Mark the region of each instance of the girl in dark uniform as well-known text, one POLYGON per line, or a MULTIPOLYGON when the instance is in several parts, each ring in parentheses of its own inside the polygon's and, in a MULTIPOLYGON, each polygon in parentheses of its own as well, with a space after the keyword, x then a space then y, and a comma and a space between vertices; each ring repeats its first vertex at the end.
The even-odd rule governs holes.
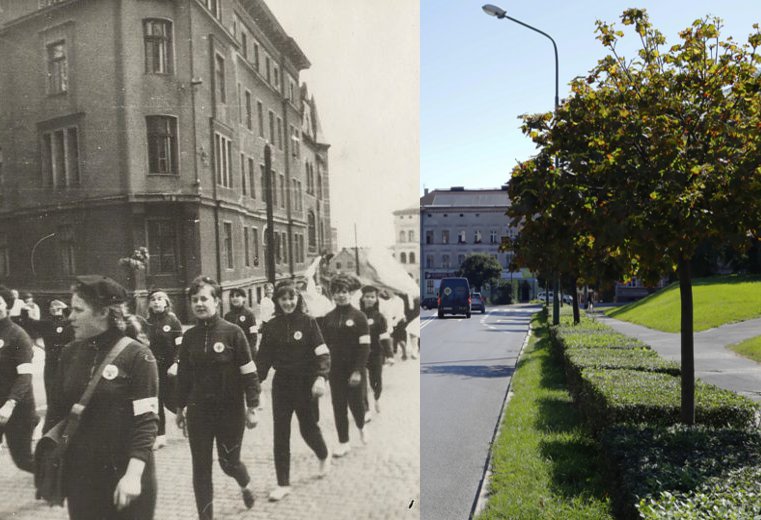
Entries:
POLYGON ((363 388, 366 384, 366 368, 370 344, 369 328, 365 315, 350 304, 351 294, 360 288, 359 281, 353 276, 341 272, 332 278, 330 284, 330 291, 336 307, 320 320, 320 328, 330 353, 331 365, 329 380, 335 423, 339 439, 339 445, 334 451, 333 455, 340 458, 350 450, 349 437, 348 408, 350 409, 363 442, 367 441, 364 425, 365 409, 363 388))
MULTIPOLYGON (((73 520, 153 520, 156 497, 156 480, 152 448, 158 427, 158 379, 155 359, 148 347, 133 340, 103 371, 101 378, 90 401, 81 416, 79 428, 71 440, 64 459, 64 483, 69 516, 73 520)), ((117 342, 125 336, 125 305, 128 291, 106 276, 79 276, 72 295, 70 321, 76 339, 64 348, 45 427, 49 429, 68 415, 87 387, 92 375, 117 342)))
POLYGON ((251 358, 249 346, 241 329, 219 317, 221 290, 217 282, 208 277, 197 277, 188 289, 192 310, 198 324, 184 333, 178 369, 177 408, 176 420, 179 428, 186 429, 186 419, 192 459, 194 492, 200 520, 213 520, 213 491, 212 478, 213 444, 216 439, 219 464, 224 472, 235 479, 240 487, 244 503, 247 508, 253 507, 254 497, 247 468, 240 459, 241 445, 245 427, 252 428, 257 424, 256 410, 259 400, 260 387, 254 362, 251 358))
POLYGON ((292 414, 296 412, 302 437, 318 458, 320 475, 327 473, 330 464, 328 450, 317 422, 316 399, 323 395, 330 367, 330 354, 315 320, 304 312, 303 299, 292 282, 280 282, 274 294, 275 316, 263 326, 261 347, 257 360, 259 379, 264 382, 271 366, 276 371, 272 387, 272 401, 274 425, 274 454, 278 485, 268 496, 271 501, 280 500, 290 492, 289 476, 290 464, 290 438, 292 414))
POLYGON ((246 292, 240 288, 232 288, 229 293, 230 310, 225 314, 224 319, 229 322, 238 325, 243 331, 250 346, 252 358, 256 358, 258 329, 254 314, 245 304, 246 292))
MULTIPOLYGON (((367 365, 369 384, 374 396, 374 407, 377 414, 381 411, 379 401, 382 391, 382 369, 385 359, 394 356, 391 347, 391 340, 386 320, 379 310, 378 289, 373 286, 364 286, 362 290, 360 305, 362 312, 366 315, 370 333, 371 342, 367 365)), ((365 405, 369 412, 369 404, 366 399, 365 405)))
POLYGON ((38 421, 32 387, 32 365, 33 351, 32 340, 26 332, 9 318, 9 312, 14 303, 14 298, 10 289, 0 285, 0 442, 5 436, 12 459, 18 468, 29 472, 33 472, 33 460, 31 445, 33 431, 38 421))
MULTIPOLYGON (((150 348, 156 358, 159 376, 159 428, 154 449, 158 449, 166 446, 165 408, 169 399, 170 386, 169 377, 169 369, 176 363, 178 348, 182 340, 182 327, 180 322, 172 311, 171 302, 167 294, 160 290, 154 290, 149 295, 149 314, 148 319, 150 348)), ((168 407, 171 412, 174 408, 168 407)))

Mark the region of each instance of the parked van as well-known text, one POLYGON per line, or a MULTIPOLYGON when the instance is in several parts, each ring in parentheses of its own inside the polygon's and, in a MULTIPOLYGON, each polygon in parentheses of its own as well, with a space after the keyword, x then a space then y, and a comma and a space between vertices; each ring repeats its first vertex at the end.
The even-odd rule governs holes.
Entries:
POLYGON ((441 280, 439 289, 438 306, 438 318, 442 318, 447 314, 464 314, 467 318, 471 318, 471 301, 469 284, 467 278, 445 278, 441 280))

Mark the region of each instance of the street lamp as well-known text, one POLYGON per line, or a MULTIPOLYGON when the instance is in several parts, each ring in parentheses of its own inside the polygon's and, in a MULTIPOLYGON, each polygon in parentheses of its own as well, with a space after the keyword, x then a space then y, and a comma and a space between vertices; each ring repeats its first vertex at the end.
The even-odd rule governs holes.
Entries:
MULTIPOLYGON (((556 112, 559 105, 559 64, 557 46, 553 38, 548 34, 532 26, 514 18, 508 16, 505 10, 497 6, 490 4, 486 4, 481 7, 485 13, 498 19, 507 19, 536 32, 548 38, 552 43, 554 51, 555 61, 555 91, 554 106, 556 112)), ((557 325, 559 321, 559 282, 556 278, 555 283, 555 288, 553 296, 553 324, 557 325)), ((558 159, 555 155, 555 167, 558 168, 558 159)))

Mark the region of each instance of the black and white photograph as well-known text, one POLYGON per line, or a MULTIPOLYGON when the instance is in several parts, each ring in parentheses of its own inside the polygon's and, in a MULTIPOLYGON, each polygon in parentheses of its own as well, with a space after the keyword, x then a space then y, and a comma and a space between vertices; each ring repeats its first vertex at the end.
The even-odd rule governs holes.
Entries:
POLYGON ((420 517, 420 422, 419 5, 410 1, 285 0, 0 0, 0 520, 416 519, 420 517))

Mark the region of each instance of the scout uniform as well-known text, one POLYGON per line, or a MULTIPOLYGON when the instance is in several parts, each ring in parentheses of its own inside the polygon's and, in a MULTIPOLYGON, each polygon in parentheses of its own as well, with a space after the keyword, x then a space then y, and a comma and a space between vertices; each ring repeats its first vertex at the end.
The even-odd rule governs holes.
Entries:
MULTIPOLYGON (((385 357, 393 357, 393 352, 391 346, 391 340, 386 319, 380 311, 376 302, 375 306, 369 309, 362 309, 366 316, 370 332, 370 350, 367 363, 368 376, 370 387, 373 392, 374 398, 377 402, 381 396, 382 388, 382 369, 385 357)), ((369 408, 366 401, 366 408, 369 408)))
POLYGON ((290 452, 290 432, 292 416, 295 411, 298 420, 301 434, 306 443, 320 460, 328 458, 328 451, 317 421, 316 407, 317 403, 312 394, 312 385, 319 376, 327 380, 330 369, 330 354, 315 320, 297 309, 291 314, 276 315, 262 327, 262 343, 257 359, 258 372, 260 381, 265 380, 271 367, 276 371, 272 386, 272 399, 274 427, 274 455, 278 486, 289 486, 290 452))
POLYGON ((252 359, 256 358, 257 348, 258 329, 254 313, 244 305, 238 308, 231 306, 231 310, 224 315, 224 319, 229 322, 238 325, 244 333, 250 347, 252 359))
POLYGON ((4 426, 0 426, 0 441, 5 435, 12 459, 18 468, 33 473, 33 456, 31 450, 32 433, 38 421, 32 387, 32 373, 33 343, 28 334, 18 325, 12 322, 9 316, 0 320, 0 406, 12 399, 16 404, 9 420, 4 426))
POLYGON ((224 472, 235 479, 242 489, 251 481, 246 467, 240 459, 241 443, 245 427, 246 413, 244 405, 250 408, 259 404, 260 387, 255 365, 251 358, 249 346, 241 329, 217 316, 207 320, 200 320, 197 325, 185 332, 180 350, 178 370, 177 407, 181 409, 187 407, 187 426, 193 466, 193 482, 198 513, 201 519, 213 518, 212 455, 213 443, 216 438, 219 464, 224 472))
POLYGON ((334 417, 340 443, 344 444, 349 442, 347 405, 351 411, 357 426, 361 431, 364 426, 365 406, 364 407, 363 389, 366 385, 365 368, 368 358, 370 343, 369 327, 365 315, 353 306, 349 305, 338 306, 322 318, 319 324, 330 353, 331 367, 329 376, 334 417), (359 372, 362 377, 359 385, 352 387, 348 384, 352 372, 359 372))
POLYGON ((159 381, 159 436, 165 435, 165 407, 174 412, 174 405, 170 390, 168 370, 178 359, 178 348, 182 341, 182 325, 173 312, 156 313, 149 311, 148 324, 150 348, 157 361, 159 381))

